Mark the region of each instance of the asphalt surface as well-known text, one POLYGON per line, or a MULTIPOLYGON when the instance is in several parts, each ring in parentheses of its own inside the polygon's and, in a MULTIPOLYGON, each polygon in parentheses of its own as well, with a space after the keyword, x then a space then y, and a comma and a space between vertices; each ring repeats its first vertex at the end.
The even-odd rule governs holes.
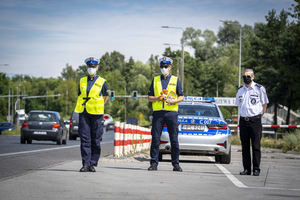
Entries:
MULTIPOLYGON (((67 145, 56 145, 56 142, 48 141, 32 141, 32 144, 20 144, 20 136, 14 136, 0 135, 0 181, 4 180, 24 174, 50 166, 75 160, 81 160, 80 153, 80 142, 78 137, 77 140, 67 140, 67 145)), ((102 155, 108 155, 113 154, 113 140, 114 134, 112 130, 108 132, 104 132, 103 139, 101 143, 101 149, 102 155)), ((0 197, 1 200, 1 194, 0 197)))
MULTIPOLYGON (((78 172, 81 166, 81 159, 75 159, 40 168, 0 181, 0 199, 213 199, 296 199, 300 199, 300 155, 289 152, 282 154, 280 150, 270 149, 263 149, 261 169, 261 173, 259 177, 251 176, 242 176, 238 174, 242 170, 241 155, 241 146, 232 146, 232 163, 227 165, 216 163, 212 157, 198 156, 180 156, 180 164, 184 171, 182 172, 173 172, 170 160, 170 156, 164 154, 164 159, 159 165, 157 171, 147 171, 149 164, 149 153, 148 151, 130 156, 126 156, 119 158, 115 158, 110 155, 103 155, 100 159, 99 165, 96 169, 96 173, 89 172, 83 173, 78 172)), ((17 158, 21 159, 21 155, 17 158)), ((39 153, 32 153, 35 155, 39 153)))

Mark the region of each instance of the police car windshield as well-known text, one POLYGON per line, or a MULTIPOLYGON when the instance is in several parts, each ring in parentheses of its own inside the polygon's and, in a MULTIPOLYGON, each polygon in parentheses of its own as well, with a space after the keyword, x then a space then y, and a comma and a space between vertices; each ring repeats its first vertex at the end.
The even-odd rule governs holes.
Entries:
POLYGON ((196 116, 211 117, 220 117, 219 113, 216 107, 212 107, 196 105, 179 105, 178 114, 181 115, 192 115, 196 116))

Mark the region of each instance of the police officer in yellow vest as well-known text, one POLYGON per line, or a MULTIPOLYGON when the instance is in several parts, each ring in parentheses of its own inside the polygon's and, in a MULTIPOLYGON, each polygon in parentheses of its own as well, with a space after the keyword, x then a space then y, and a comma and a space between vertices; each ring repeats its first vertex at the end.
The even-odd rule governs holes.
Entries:
POLYGON ((173 168, 173 171, 183 171, 179 165, 179 158, 180 150, 179 152, 178 133, 178 103, 184 100, 184 93, 179 80, 177 77, 170 75, 170 71, 172 67, 172 59, 167 57, 163 57, 159 59, 161 71, 162 75, 156 76, 153 80, 148 93, 148 98, 149 102, 152 102, 153 114, 152 127, 151 131, 152 139, 150 154, 151 157, 149 171, 157 170, 159 155, 159 150, 160 140, 164 124, 168 125, 167 126, 171 144, 171 156, 173 168), (167 93, 173 92, 177 94, 177 98, 167 101, 161 98, 161 92, 164 90, 169 92, 167 93))
POLYGON ((78 94, 78 98, 75 110, 75 112, 79 113, 79 126, 78 132, 80 137, 81 143, 80 150, 81 148, 82 164, 83 166, 80 170, 80 172, 94 172, 96 171, 94 167, 96 167, 101 153, 100 139, 103 134, 103 123, 104 105, 107 99, 108 94, 106 80, 96 75, 98 68, 98 59, 94 57, 90 57, 85 60, 87 70, 89 75, 80 79, 80 84, 78 94))

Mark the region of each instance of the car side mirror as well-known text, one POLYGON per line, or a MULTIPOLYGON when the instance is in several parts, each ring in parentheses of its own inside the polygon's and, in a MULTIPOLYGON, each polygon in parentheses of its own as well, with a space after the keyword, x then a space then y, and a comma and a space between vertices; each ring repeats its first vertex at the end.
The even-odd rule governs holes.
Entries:
POLYGON ((229 124, 230 124, 234 121, 232 119, 228 118, 224 120, 229 124))

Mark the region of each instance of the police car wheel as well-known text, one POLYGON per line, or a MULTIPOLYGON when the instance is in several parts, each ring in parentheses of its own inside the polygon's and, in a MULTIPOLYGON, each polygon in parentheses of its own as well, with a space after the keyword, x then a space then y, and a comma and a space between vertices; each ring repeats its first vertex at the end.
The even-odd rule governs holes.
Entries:
POLYGON ((230 164, 231 160, 231 147, 230 147, 228 155, 222 155, 220 158, 220 163, 225 164, 230 164))
POLYGON ((159 152, 159 161, 162 161, 163 159, 163 154, 159 152))
POLYGON ((27 139, 27 144, 32 144, 32 140, 27 139))

